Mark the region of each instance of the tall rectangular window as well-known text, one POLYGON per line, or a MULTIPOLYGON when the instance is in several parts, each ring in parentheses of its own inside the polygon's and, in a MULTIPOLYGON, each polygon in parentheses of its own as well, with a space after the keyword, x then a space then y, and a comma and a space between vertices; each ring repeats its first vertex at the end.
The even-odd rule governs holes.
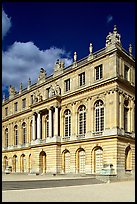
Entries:
POLYGON ((14 145, 18 145, 18 129, 17 124, 14 128, 14 135, 15 137, 14 141, 14 145))
POLYGON ((104 129, 104 106, 102 101, 100 100, 98 100, 95 104, 95 131, 97 132, 105 130, 104 129))
POLYGON ((6 107, 5 110, 5 116, 9 115, 8 114, 8 107, 6 107))
POLYGON ((31 95, 31 104, 33 104, 33 95, 31 95))
POLYGON ((17 112, 18 110, 18 102, 14 103, 14 112, 17 112))
POLYGON ((70 90, 70 79, 66 79, 68 80, 65 80, 65 90, 66 92, 70 90))
POLYGON ((46 98, 50 98, 50 88, 49 86, 46 90, 46 98))
POLYGON ((84 134, 85 136, 86 130, 86 110, 85 106, 80 106, 78 113, 79 115, 79 134, 82 135, 84 134))
POLYGON ((5 147, 8 147, 8 129, 6 129, 5 132, 5 147))
POLYGON ((103 75, 103 71, 102 64, 100 65, 95 67, 95 79, 97 80, 102 79, 103 75))
POLYGON ((26 98, 22 99, 22 108, 24 109, 26 106, 26 98))
POLYGON ((85 72, 84 72, 80 74, 79 75, 79 86, 81 86, 85 85, 85 72))
POLYGON ((128 132, 128 108, 124 108, 124 128, 125 132, 128 132))
POLYGON ((71 135, 71 114, 70 110, 66 110, 65 113, 64 121, 65 127, 65 137, 70 137, 71 135))
POLYGON ((129 80, 129 68, 126 64, 124 67, 124 79, 129 80))

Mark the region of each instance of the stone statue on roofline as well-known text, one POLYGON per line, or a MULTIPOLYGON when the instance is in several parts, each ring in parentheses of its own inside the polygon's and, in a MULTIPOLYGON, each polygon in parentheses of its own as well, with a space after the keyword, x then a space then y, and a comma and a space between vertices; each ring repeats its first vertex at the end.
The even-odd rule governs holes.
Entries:
POLYGON ((16 93, 15 86, 14 88, 11 84, 9 87, 9 96, 11 97, 15 95, 16 93))
POLYGON ((64 67, 64 61, 62 60, 57 59, 57 60, 54 67, 54 76, 56 76, 63 73, 64 67))
POLYGON ((45 72, 44 68, 40 68, 40 71, 38 79, 38 83, 43 82, 45 81, 46 77, 46 70, 45 72))
POLYGON ((106 47, 110 46, 111 45, 115 45, 116 43, 120 45, 121 47, 121 42, 120 38, 121 40, 121 36, 122 35, 118 34, 116 25, 114 25, 113 33, 109 32, 109 33, 106 38, 106 47))

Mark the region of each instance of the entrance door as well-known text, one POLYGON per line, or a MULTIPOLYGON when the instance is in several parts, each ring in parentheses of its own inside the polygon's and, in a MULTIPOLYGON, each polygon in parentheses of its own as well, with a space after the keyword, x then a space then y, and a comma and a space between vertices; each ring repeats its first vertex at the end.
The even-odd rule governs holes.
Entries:
POLYGON ((65 154, 65 173, 70 173, 70 154, 71 153, 67 152, 65 154))
POLYGON ((84 152, 83 150, 79 152, 79 173, 85 173, 85 150, 84 152))
POLYGON ((95 173, 100 173, 100 172, 103 167, 103 153, 102 155, 103 151, 101 149, 97 149, 96 151, 95 149, 95 173))

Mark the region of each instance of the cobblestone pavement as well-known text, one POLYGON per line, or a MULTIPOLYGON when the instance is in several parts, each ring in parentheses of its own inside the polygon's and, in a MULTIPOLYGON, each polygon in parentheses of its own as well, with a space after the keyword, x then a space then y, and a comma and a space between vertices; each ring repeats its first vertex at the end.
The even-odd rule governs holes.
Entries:
MULTIPOLYGON (((135 181, 131 180, 133 181, 125 181, 109 183, 92 184, 75 186, 55 187, 46 188, 34 189, 11 190, 6 191, 2 191, 2 202, 135 202, 135 181)), ((39 181, 40 179, 53 180, 59 178, 64 179, 64 177, 62 176, 39 176, 33 175, 29 176, 25 175, 19 176, 21 175, 3 175, 2 178, 3 181, 32 180, 38 179, 39 181)), ((72 177, 67 177, 68 179, 71 178, 72 180, 72 177)))

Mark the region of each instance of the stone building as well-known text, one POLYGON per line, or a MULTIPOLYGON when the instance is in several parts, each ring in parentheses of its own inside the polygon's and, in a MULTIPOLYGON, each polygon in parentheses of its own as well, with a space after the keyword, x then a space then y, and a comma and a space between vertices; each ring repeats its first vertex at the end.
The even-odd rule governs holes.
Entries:
POLYGON ((31 79, 28 80, 28 87, 23 90, 22 82, 18 93, 13 86, 9 86, 9 98, 3 99, 2 108, 2 171, 4 172, 7 166, 12 166, 12 172, 48 174, 82 174, 113 174, 119 176, 134 175, 135 169, 135 60, 132 54, 132 47, 130 44, 128 52, 122 47, 120 36, 117 31, 116 25, 113 32, 108 34, 104 48, 94 53, 92 51, 92 43, 90 43, 89 50, 89 55, 80 60, 77 60, 77 52, 74 53, 74 63, 68 67, 64 67, 64 61, 57 60, 55 65, 53 75, 48 76, 43 68, 40 69, 38 80, 35 84, 31 84, 31 79))

